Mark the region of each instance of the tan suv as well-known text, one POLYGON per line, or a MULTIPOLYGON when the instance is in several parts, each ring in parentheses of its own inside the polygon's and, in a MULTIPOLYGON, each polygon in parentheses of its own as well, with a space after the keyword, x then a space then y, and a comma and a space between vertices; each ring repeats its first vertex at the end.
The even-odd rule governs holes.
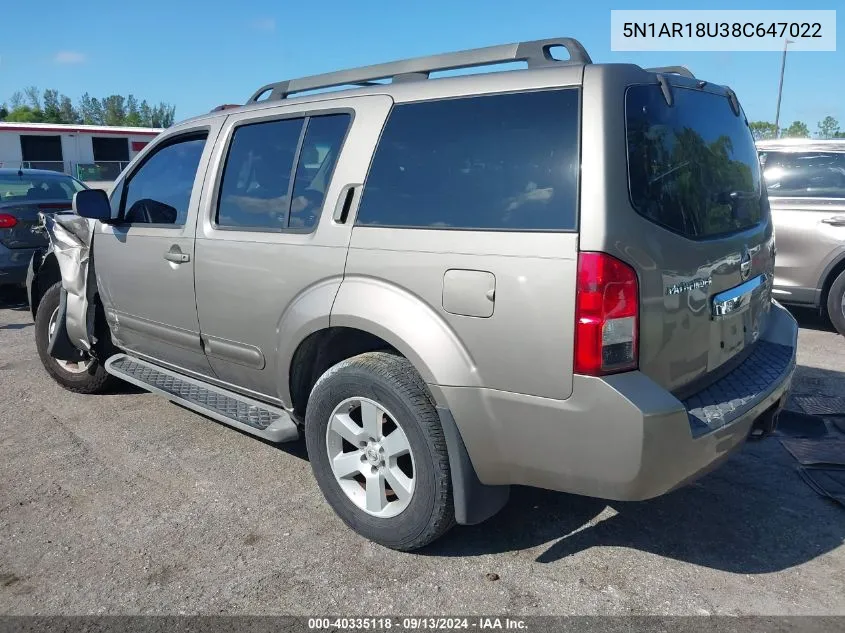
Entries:
POLYGON ((785 303, 816 307, 826 313, 839 333, 845 335, 845 140, 783 139, 757 142, 776 230, 778 253, 773 294, 785 303))
POLYGON ((117 180, 109 200, 103 191, 79 192, 74 207, 79 216, 47 219, 54 246, 31 278, 36 337, 43 364, 57 381, 74 391, 99 391, 111 375, 127 380, 248 433, 276 442, 305 438, 315 478, 330 505, 349 526, 372 540, 401 550, 421 547, 458 523, 481 522, 504 506, 513 483, 614 499, 638 500, 666 493, 719 464, 750 435, 771 431, 794 370, 797 328, 793 317, 770 298, 774 258, 773 230, 753 139, 735 93, 678 68, 647 69, 625 64, 594 64, 578 41, 562 38, 490 47, 279 82, 263 87, 242 107, 222 109, 174 126, 150 143, 117 180), (526 70, 430 78, 432 72, 524 61, 526 70))

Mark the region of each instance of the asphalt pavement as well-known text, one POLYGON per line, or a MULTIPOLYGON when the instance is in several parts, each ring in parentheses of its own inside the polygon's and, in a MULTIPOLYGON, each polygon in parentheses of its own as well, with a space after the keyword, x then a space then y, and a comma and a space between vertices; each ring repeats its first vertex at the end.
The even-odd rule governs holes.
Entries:
MULTIPOLYGON (((775 438, 749 444, 722 467, 696 483, 658 499, 637 503, 619 503, 516 487, 507 508, 480 526, 460 527, 419 553, 398 553, 366 541, 346 528, 323 500, 311 473, 303 443, 273 446, 128 385, 117 393, 90 397, 64 391, 44 372, 35 350, 32 322, 23 293, 0 290, 0 614, 291 614, 295 615, 512 614, 845 614, 845 509, 811 491, 796 472, 796 463, 775 438)), ((845 340, 811 312, 797 313, 802 326, 794 395, 844 395, 845 340)))

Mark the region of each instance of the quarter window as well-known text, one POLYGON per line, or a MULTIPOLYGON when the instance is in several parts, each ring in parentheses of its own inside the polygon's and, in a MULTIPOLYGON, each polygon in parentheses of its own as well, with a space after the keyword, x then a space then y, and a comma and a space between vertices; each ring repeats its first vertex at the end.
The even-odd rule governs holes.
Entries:
POLYGON ((292 195, 289 228, 314 228, 323 205, 325 196, 350 120, 349 114, 337 114, 310 118, 308 124, 297 167, 292 195))
POLYGON ((576 228, 578 158, 578 123, 579 91, 575 89, 464 98, 400 105, 394 108, 387 123, 367 179, 357 219, 358 225, 454 229, 570 231, 576 228))
POLYGON ((179 226, 184 224, 187 217, 191 195, 199 164, 206 140, 206 134, 200 136, 194 135, 171 142, 159 149, 146 160, 141 167, 130 176, 124 188, 123 211, 122 216, 125 222, 133 224, 162 224, 179 226))
POLYGON ((254 230, 313 229, 323 205, 325 195, 350 119, 348 113, 323 116, 280 120, 243 125, 235 129, 225 166, 219 195, 216 219, 218 226, 254 230))

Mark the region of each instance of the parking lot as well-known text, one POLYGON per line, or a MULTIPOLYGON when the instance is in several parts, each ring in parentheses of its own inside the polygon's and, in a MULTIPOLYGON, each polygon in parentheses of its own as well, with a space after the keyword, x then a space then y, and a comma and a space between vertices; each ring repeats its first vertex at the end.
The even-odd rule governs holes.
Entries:
MULTIPOLYGON (((427 549, 414 554, 397 553, 364 540, 346 528, 325 503, 313 479, 302 442, 275 447, 132 387, 107 396, 82 396, 64 391, 44 373, 34 347, 32 321, 22 292, 0 292, 0 612, 16 614, 176 613, 325 614, 845 614, 845 509, 811 491, 795 471, 796 462, 775 437, 749 445, 717 471, 697 483, 661 498, 641 503, 618 503, 530 489, 514 488, 508 507, 484 525, 457 528, 427 549)), ((845 341, 812 313, 800 312, 799 364, 793 395, 842 395, 845 373, 845 341)))

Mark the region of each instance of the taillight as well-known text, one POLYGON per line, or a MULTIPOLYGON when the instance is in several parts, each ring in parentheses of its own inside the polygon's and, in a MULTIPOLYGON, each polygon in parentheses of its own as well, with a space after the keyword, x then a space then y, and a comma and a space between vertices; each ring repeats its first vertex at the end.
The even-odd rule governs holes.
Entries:
POLYGON ((17 225, 18 221, 16 217, 9 214, 0 213, 0 229, 5 229, 12 228, 17 225))
POLYGON ((607 254, 594 252, 579 252, 576 291, 576 314, 574 368, 576 373, 596 376, 634 369, 638 363, 638 323, 639 299, 636 273, 630 266, 607 254))

